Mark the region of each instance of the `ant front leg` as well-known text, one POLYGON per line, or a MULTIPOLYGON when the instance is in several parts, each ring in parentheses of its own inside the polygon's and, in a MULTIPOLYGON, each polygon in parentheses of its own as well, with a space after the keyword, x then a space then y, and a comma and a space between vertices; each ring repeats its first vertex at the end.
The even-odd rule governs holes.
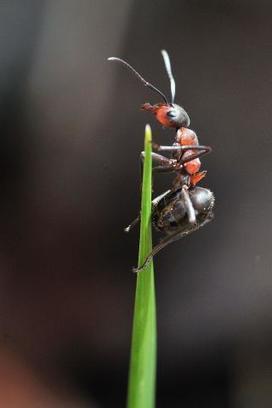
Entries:
POLYGON ((154 145, 158 152, 162 151, 166 151, 174 153, 175 152, 182 151, 180 152, 185 152, 189 150, 193 150, 194 152, 185 158, 181 159, 180 163, 183 164, 193 160, 211 152, 212 150, 213 149, 209 146, 203 145, 182 145, 176 144, 178 145, 166 146, 154 145))
MULTIPOLYGON (((177 160, 173 159, 169 159, 169 158, 159 154, 153 152, 151 153, 152 161, 152 170, 155 172, 173 172, 176 170, 177 160)), ((140 158, 141 160, 141 173, 142 171, 142 167, 145 156, 145 152, 141 152, 140 158)))

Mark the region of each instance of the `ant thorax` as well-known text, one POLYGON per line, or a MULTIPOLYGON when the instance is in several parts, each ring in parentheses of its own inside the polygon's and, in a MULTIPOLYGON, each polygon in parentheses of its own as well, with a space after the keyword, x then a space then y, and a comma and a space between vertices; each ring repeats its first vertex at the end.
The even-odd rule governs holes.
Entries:
POLYGON ((186 127, 181 127, 177 130, 176 135, 176 142, 180 144, 181 145, 198 145, 199 143, 198 138, 195 132, 192 130, 186 127))

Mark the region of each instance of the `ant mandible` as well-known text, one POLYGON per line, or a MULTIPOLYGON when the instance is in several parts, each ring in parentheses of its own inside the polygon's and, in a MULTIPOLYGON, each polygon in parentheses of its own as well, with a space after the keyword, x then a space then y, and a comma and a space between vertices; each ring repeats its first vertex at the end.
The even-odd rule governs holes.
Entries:
MULTIPOLYGON (((166 70, 170 81, 171 95, 171 104, 161 91, 142 77, 130 64, 120 58, 112 57, 107 59, 120 62, 128 68, 148 87, 159 94, 163 98, 164 102, 153 105, 149 103, 144 103, 140 109, 152 112, 163 126, 176 129, 176 134, 174 143, 170 146, 163 146, 155 145, 156 151, 167 151, 173 154, 171 158, 152 152, 153 167, 153 171, 162 172, 173 172, 177 175, 174 180, 172 188, 153 200, 152 205, 152 222, 155 228, 167 235, 158 245, 156 245, 140 267, 133 270, 137 272, 142 270, 152 258, 156 254, 163 248, 169 244, 195 231, 206 224, 213 219, 214 194, 208 189, 195 186, 206 176, 206 171, 200 171, 201 164, 199 157, 212 151, 209 146, 199 145, 198 139, 196 133, 187 127, 190 125, 190 118, 186 111, 180 106, 174 103, 175 97, 175 81, 172 72, 170 60, 168 53, 162 49, 162 54, 164 61, 166 70)), ((139 220, 138 216, 130 226, 124 230, 128 232, 139 220)), ((144 152, 142 152, 140 157, 144 158, 144 152)))

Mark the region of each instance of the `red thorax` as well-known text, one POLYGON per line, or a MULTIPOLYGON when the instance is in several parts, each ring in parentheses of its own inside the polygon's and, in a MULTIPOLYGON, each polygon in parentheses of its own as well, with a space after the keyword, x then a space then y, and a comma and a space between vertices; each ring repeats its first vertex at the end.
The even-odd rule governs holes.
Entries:
MULTIPOLYGON (((184 164, 187 173, 190 175, 191 183, 194 187, 199 181, 205 177, 206 173, 205 171, 200 172, 201 162, 199 158, 196 158, 184 164)), ((178 129, 176 136, 176 142, 183 146, 190 145, 199 145, 198 139, 196 134, 192 129, 182 127, 178 129)), ((191 155, 196 151, 193 150, 188 150, 183 153, 182 157, 185 158, 191 155)))

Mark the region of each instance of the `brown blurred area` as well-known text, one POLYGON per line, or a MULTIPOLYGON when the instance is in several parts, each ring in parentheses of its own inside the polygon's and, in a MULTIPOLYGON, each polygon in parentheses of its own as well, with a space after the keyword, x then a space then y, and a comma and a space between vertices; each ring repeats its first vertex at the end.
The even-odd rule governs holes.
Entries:
MULTIPOLYGON (((165 2, 88 0, 26 1, 13 0, 0 2, 0 370, 0 407, 125 407, 126 385, 135 277, 130 271, 137 258, 137 231, 125 236, 123 229, 137 213, 139 206, 139 172, 138 157, 142 147, 145 122, 150 121, 156 142, 171 143, 173 132, 161 129, 149 115, 139 112, 140 103, 158 101, 156 97, 120 65, 106 62, 108 56, 118 56, 127 60, 149 80, 167 93, 169 88, 160 53, 161 48, 167 49, 171 57, 177 85, 177 101, 188 111, 201 143, 211 145, 214 152, 203 159, 203 167, 209 171, 204 184, 216 194, 216 219, 207 227, 161 252, 155 262, 157 289, 159 350, 157 407, 188 407, 264 408, 272 406, 272 357, 271 348, 272 296, 271 207, 272 203, 271 116, 272 77, 271 28, 272 4, 264 0, 189 0, 165 2)), ((168 187, 172 177, 165 175, 155 177, 154 189, 159 192, 168 187)))

